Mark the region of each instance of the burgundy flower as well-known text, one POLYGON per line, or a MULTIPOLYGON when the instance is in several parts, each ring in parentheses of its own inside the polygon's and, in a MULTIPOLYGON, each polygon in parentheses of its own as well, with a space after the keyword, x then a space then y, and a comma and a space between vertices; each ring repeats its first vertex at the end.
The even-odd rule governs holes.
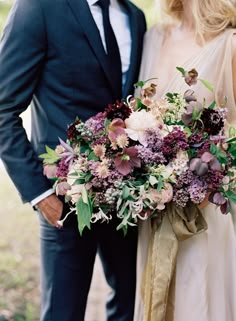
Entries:
POLYGON ((118 153, 116 158, 115 159, 115 166, 118 171, 123 175, 127 175, 128 174, 132 171, 134 167, 140 168, 141 166, 141 161, 138 157, 138 151, 135 147, 131 147, 129 148, 124 148, 122 153, 118 153))
POLYGON ((80 124, 81 122, 80 120, 76 120, 75 122, 70 125, 69 126, 67 130, 67 138, 70 140, 74 140, 79 133, 77 129, 76 130, 76 125, 80 124))
POLYGON ((210 135, 217 135, 223 129, 224 125, 224 123, 222 117, 219 112, 216 111, 212 109, 204 109, 201 116, 201 120, 204 126, 203 130, 209 134, 210 135))
POLYGON ((132 112, 128 105, 126 103, 122 102, 119 102, 117 99, 116 103, 112 104, 109 104, 107 108, 105 109, 104 114, 109 120, 112 120, 118 118, 124 120, 130 116, 132 112))

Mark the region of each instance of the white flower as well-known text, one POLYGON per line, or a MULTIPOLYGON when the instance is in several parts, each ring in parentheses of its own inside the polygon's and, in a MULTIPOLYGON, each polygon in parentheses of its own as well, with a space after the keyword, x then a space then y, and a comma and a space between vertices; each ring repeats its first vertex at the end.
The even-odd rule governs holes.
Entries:
POLYGON ((125 120, 126 129, 125 130, 127 134, 132 140, 137 141, 138 141, 145 146, 145 132, 147 129, 156 128, 158 127, 158 122, 154 115, 144 110, 140 110, 142 111, 134 112, 132 113, 129 118, 125 120))
POLYGON ((79 184, 75 185, 72 185, 70 190, 68 190, 66 194, 68 195, 66 196, 69 196, 72 203, 76 204, 82 195, 82 191, 84 187, 84 184, 79 184))

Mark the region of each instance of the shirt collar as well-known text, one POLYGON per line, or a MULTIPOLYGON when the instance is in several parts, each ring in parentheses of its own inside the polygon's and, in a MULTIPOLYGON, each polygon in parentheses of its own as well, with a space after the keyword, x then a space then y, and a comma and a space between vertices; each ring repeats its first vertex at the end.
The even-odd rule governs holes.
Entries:
MULTIPOLYGON (((119 5, 117 0, 110 0, 111 2, 111 6, 114 7, 118 7, 119 9, 119 5)), ((89 6, 93 6, 98 0, 87 0, 87 2, 89 6)))

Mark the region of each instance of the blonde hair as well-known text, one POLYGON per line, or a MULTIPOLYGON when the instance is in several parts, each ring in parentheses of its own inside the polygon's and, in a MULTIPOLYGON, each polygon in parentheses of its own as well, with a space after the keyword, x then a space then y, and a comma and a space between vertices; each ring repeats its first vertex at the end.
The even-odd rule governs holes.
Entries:
MULTIPOLYGON (((193 22, 197 36, 204 39, 205 35, 212 36, 218 34, 227 28, 233 27, 234 29, 236 26, 236 0, 193 0, 191 3, 191 14, 193 18, 193 22)), ((168 17, 172 20, 182 21, 181 20, 183 16, 184 0, 160 0, 160 3, 163 15, 164 21, 168 21, 168 17)))

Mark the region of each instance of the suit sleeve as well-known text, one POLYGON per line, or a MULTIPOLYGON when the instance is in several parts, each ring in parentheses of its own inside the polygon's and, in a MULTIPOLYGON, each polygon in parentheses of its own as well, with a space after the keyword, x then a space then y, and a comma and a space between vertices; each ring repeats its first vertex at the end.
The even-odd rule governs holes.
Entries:
POLYGON ((24 202, 28 202, 49 189, 51 185, 42 172, 42 165, 34 151, 28 139, 22 124, 22 120, 20 114, 28 108, 34 93, 40 75, 40 71, 43 67, 46 54, 46 43, 47 43, 43 13, 40 4, 40 0, 17 0, 14 5, 11 11, 4 29, 0 44, 0 155, 10 176, 19 192, 24 202))

